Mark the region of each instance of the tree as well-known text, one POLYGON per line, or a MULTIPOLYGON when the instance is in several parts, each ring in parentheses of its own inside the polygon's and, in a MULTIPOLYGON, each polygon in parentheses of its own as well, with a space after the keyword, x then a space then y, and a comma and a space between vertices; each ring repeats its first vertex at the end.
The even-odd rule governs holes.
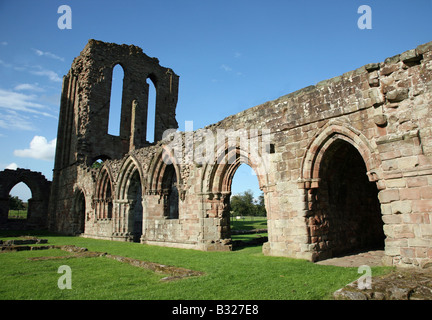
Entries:
POLYGON ((18 198, 18 196, 11 197, 13 196, 9 195, 9 208, 12 210, 24 210, 25 208, 25 206, 22 200, 18 198))
POLYGON ((264 195, 262 192, 258 198, 258 203, 256 204, 257 216, 266 216, 266 210, 264 200, 264 195))
POLYGON ((263 194, 259 196, 258 201, 254 200, 253 193, 250 189, 240 194, 231 197, 230 205, 234 215, 245 216, 265 216, 266 214, 264 203, 264 199, 263 194))

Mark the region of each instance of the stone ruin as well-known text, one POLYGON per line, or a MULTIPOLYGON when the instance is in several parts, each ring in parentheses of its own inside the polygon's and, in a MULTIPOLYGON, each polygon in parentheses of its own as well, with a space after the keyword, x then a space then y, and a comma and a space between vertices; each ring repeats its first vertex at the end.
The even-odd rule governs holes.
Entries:
POLYGON ((202 250, 232 250, 229 218, 232 179, 238 167, 244 163, 253 169, 264 194, 268 227, 268 241, 263 246, 263 254, 298 258, 316 261, 363 250, 380 249, 385 251, 384 263, 388 265, 424 267, 432 262, 432 41, 378 63, 372 63, 339 76, 243 111, 199 130, 179 132, 175 116, 179 79, 172 69, 162 67, 157 59, 148 57, 138 47, 90 40, 73 64, 63 81, 56 154, 49 208, 48 225, 50 230, 87 237, 202 250), (107 134, 113 68, 120 64, 124 73, 119 136, 107 134), (155 119, 147 119, 149 95, 148 78, 156 88, 155 119), (155 122, 154 143, 147 142, 146 131, 149 120, 155 122), (104 161, 99 165, 94 165, 96 160, 104 161))
POLYGON ((26 169, 20 169, 20 168, 16 170, 7 169, 1 172, 0 173, 0 230, 22 230, 26 229, 30 230, 47 228, 48 207, 50 192, 51 182, 46 179, 40 172, 36 172, 26 169), (26 219, 8 219, 9 205, 9 201, 8 197, 12 188, 20 182, 25 183, 30 189, 32 196, 28 201, 27 215, 26 219))

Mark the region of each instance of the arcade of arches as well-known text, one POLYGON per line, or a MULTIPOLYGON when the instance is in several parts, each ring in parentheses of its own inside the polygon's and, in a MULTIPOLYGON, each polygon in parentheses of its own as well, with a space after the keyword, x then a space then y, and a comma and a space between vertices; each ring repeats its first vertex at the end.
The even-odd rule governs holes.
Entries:
POLYGON ((263 254, 306 259, 315 261, 356 251, 379 248, 385 251, 384 264, 422 267, 432 263, 432 125, 432 43, 425 44, 379 63, 373 63, 230 116, 210 126, 193 131, 180 132, 175 118, 179 79, 172 69, 162 67, 157 59, 148 57, 137 47, 90 40, 64 77, 55 163, 48 220, 50 229, 64 233, 122 241, 137 241, 147 244, 205 250, 230 250, 229 203, 233 175, 241 163, 246 163, 255 171, 260 188, 263 192, 268 224, 268 242, 263 245, 263 254), (119 137, 107 134, 110 92, 113 67, 121 63, 124 73, 119 137), (154 119, 148 119, 149 76, 154 85, 156 93, 154 119), (147 121, 154 121, 154 142, 150 143, 146 137, 147 121), (97 168, 90 165, 102 154, 105 160, 97 168))

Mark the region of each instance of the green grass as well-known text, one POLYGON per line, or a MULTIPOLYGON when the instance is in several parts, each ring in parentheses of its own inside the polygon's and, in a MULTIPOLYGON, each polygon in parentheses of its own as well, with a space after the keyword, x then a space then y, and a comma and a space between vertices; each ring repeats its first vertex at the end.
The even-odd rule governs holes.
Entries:
POLYGON ((233 240, 249 241, 260 237, 266 237, 269 235, 266 233, 257 233, 253 234, 246 234, 232 235, 231 238, 233 240))
MULTIPOLYGON (((260 246, 244 248, 236 251, 226 252, 203 252, 195 250, 179 249, 129 243, 51 235, 44 233, 37 236, 47 239, 49 244, 62 245, 74 245, 87 248, 91 251, 97 251, 206 272, 204 276, 186 278, 170 282, 163 282, 159 280, 166 276, 103 257, 66 259, 70 253, 55 249, 46 250, 0 253, 0 297, 5 300, 18 299, 101 299, 105 299, 188 300, 257 300, 307 300, 330 299, 333 292, 361 276, 357 272, 357 268, 346 268, 317 265, 307 261, 280 257, 269 257, 262 254, 260 246), (72 271, 72 289, 59 290, 57 282, 62 274, 56 273, 61 265, 69 265, 72 271), (33 261, 27 258, 33 257, 65 255, 65 259, 33 261)), ((374 276, 391 270, 383 267, 375 267, 371 269, 374 276)), ((0 233, 0 239, 11 239, 4 237, 5 233, 0 233)))
POLYGON ((8 213, 8 218, 11 219, 27 219, 27 210, 9 210, 8 213))
POLYGON ((231 222, 231 230, 243 230, 262 229, 266 229, 267 227, 267 221, 266 217, 245 217, 238 220, 237 221, 234 216, 234 218, 231 222))
MULTIPOLYGON (((235 217, 231 222, 231 230, 244 230, 263 229, 267 229, 267 221, 266 217, 245 217, 236 221, 235 217)), ((232 240, 250 241, 258 237, 266 237, 269 235, 266 233, 256 233, 254 234, 232 234, 231 237, 232 240)))

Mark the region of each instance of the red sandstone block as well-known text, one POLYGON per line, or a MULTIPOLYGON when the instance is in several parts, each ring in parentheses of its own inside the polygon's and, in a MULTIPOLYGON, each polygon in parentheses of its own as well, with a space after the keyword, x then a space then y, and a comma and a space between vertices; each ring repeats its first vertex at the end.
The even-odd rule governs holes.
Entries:
POLYGON ((432 200, 413 200, 412 203, 412 212, 416 213, 417 212, 425 213, 430 212, 432 212, 432 200))
POLYGON ((432 186, 425 186, 420 188, 421 199, 432 199, 432 186))
POLYGON ((382 205, 384 203, 390 203, 388 202, 399 200, 399 190, 397 189, 388 189, 386 190, 380 191, 378 197, 382 205))
POLYGON ((427 258, 428 254, 428 248, 420 247, 416 248, 415 249, 415 254, 417 258, 427 258))
POLYGON ((291 151, 287 151, 287 152, 282 153, 282 159, 285 160, 294 159, 295 157, 295 156, 291 151))
POLYGON ((419 200, 421 199, 421 195, 420 188, 405 188, 399 190, 400 200, 419 200))
POLYGON ((415 249, 413 248, 403 248, 399 249, 401 250, 401 256, 404 257, 411 258, 415 258, 415 249))
POLYGON ((381 160, 386 160, 393 159, 401 157, 401 152, 398 148, 397 150, 394 150, 386 152, 380 154, 381 160))
POLYGON ((409 215, 410 219, 410 222, 414 224, 420 224, 424 223, 424 215, 419 213, 415 214, 411 214, 409 215))
POLYGON ((422 176, 420 177, 408 177, 407 180, 407 186, 410 187, 416 187, 427 186, 428 184, 428 182, 427 177, 422 176))

